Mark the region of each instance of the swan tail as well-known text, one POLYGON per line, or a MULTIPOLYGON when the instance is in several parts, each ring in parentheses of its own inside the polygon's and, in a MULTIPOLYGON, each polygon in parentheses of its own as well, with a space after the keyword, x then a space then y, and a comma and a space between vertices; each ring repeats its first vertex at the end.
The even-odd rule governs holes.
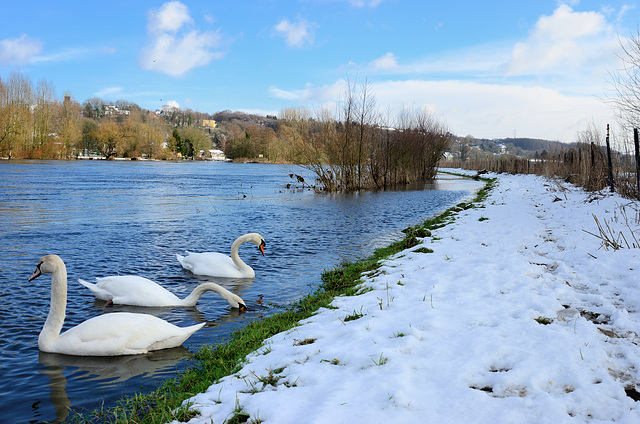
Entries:
POLYGON ((94 287, 96 287, 96 284, 90 283, 82 279, 78 279, 77 281, 84 286, 89 289, 93 291, 94 287))
POLYGON ((81 279, 76 280, 84 286, 89 289, 96 298, 101 300, 108 301, 113 301, 113 296, 106 290, 100 287, 96 284, 90 283, 81 279))
POLYGON ((176 253, 176 257, 179 262, 183 267, 184 265, 184 263, 183 262, 185 258, 184 256, 177 254, 176 253))
POLYGON ((207 323, 201 323, 186 327, 180 327, 176 334, 164 339, 155 342, 148 347, 148 351, 157 350, 179 346, 183 343, 192 335, 198 330, 205 326, 207 323))

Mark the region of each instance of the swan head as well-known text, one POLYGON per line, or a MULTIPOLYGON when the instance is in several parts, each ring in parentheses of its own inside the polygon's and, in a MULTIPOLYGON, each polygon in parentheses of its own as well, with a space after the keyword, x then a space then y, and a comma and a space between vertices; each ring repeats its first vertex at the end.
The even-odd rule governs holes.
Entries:
POLYGON ((64 268, 64 264, 61 258, 57 255, 46 255, 40 259, 33 274, 29 277, 28 281, 31 281, 43 274, 52 273, 62 265, 64 268))
POLYGON ((227 298, 226 299, 232 308, 234 308, 239 309, 239 310, 244 312, 248 309, 243 299, 235 294, 229 293, 227 298))
POLYGON ((249 238, 244 240, 249 241, 250 241, 254 243, 259 249, 264 257, 265 253, 265 249, 266 243, 263 237, 258 233, 250 233, 246 235, 245 236, 243 236, 249 238))

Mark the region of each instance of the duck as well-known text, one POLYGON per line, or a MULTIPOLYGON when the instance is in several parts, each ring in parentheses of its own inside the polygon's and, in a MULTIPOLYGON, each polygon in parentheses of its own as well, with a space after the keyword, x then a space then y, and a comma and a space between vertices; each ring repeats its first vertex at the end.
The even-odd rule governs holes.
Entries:
POLYGON ((185 327, 179 327, 157 317, 148 314, 117 312, 100 315, 84 321, 61 334, 66 312, 67 298, 67 270, 64 262, 58 255, 50 254, 40 259, 34 272, 28 279, 29 283, 43 274, 51 274, 51 289, 50 310, 38 338, 38 346, 41 352, 81 356, 114 356, 143 354, 153 351, 179 346, 207 323, 202 323, 185 327))
POLYGON ((239 257, 238 250, 243 243, 250 242, 254 243, 259 249, 264 257, 266 243, 263 237, 258 233, 248 233, 237 238, 233 243, 231 247, 230 257, 222 253, 216 252, 205 252, 199 253, 187 252, 187 256, 176 255, 177 259, 183 268, 191 272, 196 275, 202 275, 215 277, 238 278, 255 278, 255 271, 239 257))
POLYGON ((234 308, 246 311, 246 305, 242 298, 217 284, 210 282, 199 284, 186 298, 181 299, 157 283, 144 277, 133 275, 124 275, 122 276, 112 276, 97 278, 94 284, 78 278, 78 282, 90 290, 96 298, 113 304, 149 307, 189 306, 195 306, 200 297, 207 291, 216 292, 234 308))

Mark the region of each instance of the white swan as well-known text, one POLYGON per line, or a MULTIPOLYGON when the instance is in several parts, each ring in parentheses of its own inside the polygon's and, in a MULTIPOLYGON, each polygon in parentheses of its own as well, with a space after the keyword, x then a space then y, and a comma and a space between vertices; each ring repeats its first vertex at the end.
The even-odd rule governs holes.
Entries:
POLYGON ((77 281, 88 288, 97 298, 114 304, 155 307, 172 306, 195 306, 199 298, 207 291, 212 291, 217 293, 230 304, 232 308, 246 309, 245 302, 238 296, 215 283, 203 283, 196 287, 188 297, 181 299, 160 285, 146 278, 132 275, 112 276, 96 279, 97 283, 93 284, 81 279, 77 281))
POLYGON ((65 264, 58 255, 47 255, 40 260, 35 271, 27 281, 31 281, 41 275, 48 273, 52 274, 51 303, 50 310, 38 339, 38 347, 44 352, 86 356, 114 356, 146 353, 150 351, 179 346, 196 331, 207 323, 202 323, 187 327, 178 327, 152 315, 121 312, 101 315, 85 321, 61 334, 65 316, 67 297, 67 274, 65 264))
POLYGON ((248 265, 239 258, 238 251, 240 245, 246 242, 252 242, 258 247, 264 256, 264 248, 266 244, 264 239, 259 233, 249 233, 237 238, 232 245, 231 250, 231 257, 221 253, 215 252, 209 252, 197 253, 187 252, 187 256, 175 255, 183 268, 197 275, 202 275, 218 277, 239 278, 255 278, 255 271, 248 265))

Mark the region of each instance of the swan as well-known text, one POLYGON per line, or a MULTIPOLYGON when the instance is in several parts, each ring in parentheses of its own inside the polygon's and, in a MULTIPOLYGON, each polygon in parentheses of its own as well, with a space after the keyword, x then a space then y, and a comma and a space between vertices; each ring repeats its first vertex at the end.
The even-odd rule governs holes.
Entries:
POLYGON ((183 268, 197 275, 204 275, 217 277, 240 278, 255 278, 255 271, 248 265, 239 258, 238 251, 240 245, 246 242, 251 242, 256 244, 264 257, 264 248, 266 245, 264 238, 258 233, 250 233, 239 237, 234 241, 231 247, 231 257, 221 253, 215 252, 209 252, 197 253, 187 252, 187 256, 182 256, 178 254, 176 256, 183 268))
POLYGON ((131 275, 113 276, 96 279, 98 283, 94 284, 78 278, 78 282, 88 288, 97 298, 114 304, 157 307, 170 306, 195 306, 199 298, 207 291, 216 292, 234 308, 246 310, 245 302, 238 296, 217 284, 213 283, 203 283, 196 287, 188 297, 181 299, 160 285, 147 278, 131 275))
POLYGON ((67 299, 67 273, 65 264, 58 255, 46 255, 40 259, 35 271, 28 280, 30 282, 43 274, 51 274, 51 303, 49 313, 38 338, 39 349, 43 352, 82 356, 113 356, 143 354, 151 351, 179 346, 196 331, 203 327, 206 323, 202 323, 186 327, 178 327, 153 315, 121 312, 101 315, 85 321, 61 334, 64 321, 67 299))

